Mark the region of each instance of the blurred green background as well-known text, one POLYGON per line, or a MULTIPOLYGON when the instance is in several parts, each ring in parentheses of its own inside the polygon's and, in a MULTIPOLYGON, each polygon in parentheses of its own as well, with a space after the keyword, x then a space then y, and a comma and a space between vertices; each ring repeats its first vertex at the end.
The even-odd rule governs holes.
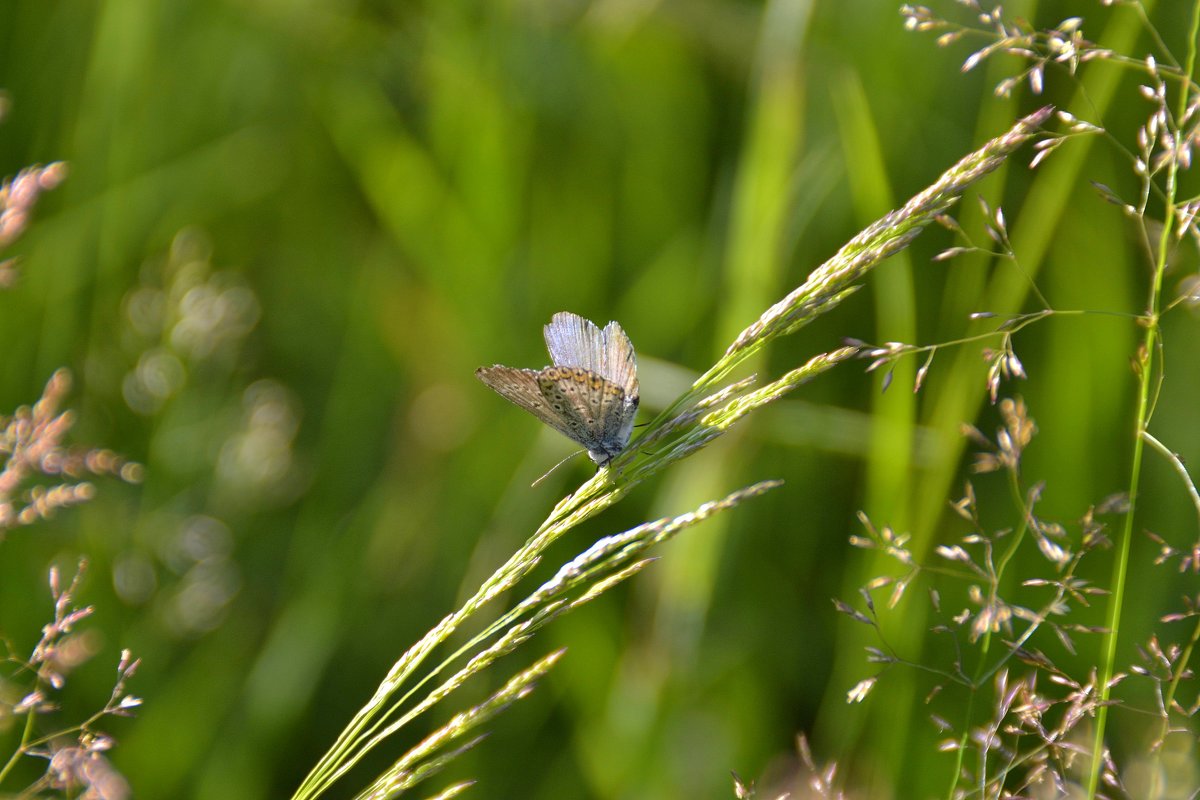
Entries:
MULTIPOLYGON (((286 797, 404 649, 473 590, 592 468, 579 459, 533 490, 528 485, 572 446, 476 382, 479 364, 544 365, 541 326, 559 309, 622 323, 640 353, 643 419, 667 404, 742 329, 864 225, 925 186, 962 155, 1040 103, 1074 103, 1072 85, 1052 71, 1046 98, 994 99, 990 87, 1017 67, 1013 59, 960 75, 968 45, 937 49, 932 36, 906 33, 895 3, 719 0, 559 0, 71 2, 8 0, 0 6, 0 82, 12 104, 0 131, 0 174, 37 162, 69 161, 68 182, 45 197, 20 244, 22 281, 0 297, 0 410, 31 402, 57 366, 75 372, 76 441, 111 447, 147 466, 143 485, 101 481, 96 501, 0 542, 0 627, 23 653, 51 614, 44 570, 86 554, 102 652, 72 678, 67 714, 102 705, 122 646, 144 659, 131 690, 147 700, 135 719, 106 725, 120 742, 111 757, 142 798, 286 797)), ((934 750, 924 678, 891 672, 865 705, 846 705, 844 692, 877 669, 864 661, 865 631, 835 614, 829 601, 891 568, 846 545, 859 508, 930 547, 965 532, 944 513, 961 488, 959 422, 997 423, 982 394, 984 364, 975 345, 940 356, 920 397, 908 391, 918 363, 904 362, 887 394, 855 365, 824 377, 558 543, 564 561, 599 536, 690 508, 757 479, 783 478, 787 486, 682 536, 634 583, 555 624, 507 669, 561 645, 570 652, 539 691, 490 726, 494 735, 449 773, 480 778, 479 798, 730 798, 730 769, 747 778, 787 774, 800 730, 875 797, 942 794, 952 761, 934 750)), ((1044 513, 1070 519, 1127 483, 1135 326, 1128 320, 1094 317, 1047 322, 1017 339, 1031 379, 1020 386, 1043 430, 1024 464, 1029 482, 1050 478, 1044 513)), ((1055 307, 1141 310, 1147 278, 1129 227, 1086 186, 1089 178, 1131 192, 1129 168, 1109 151, 1086 143, 1032 175, 1020 159, 981 188, 1017 219, 1020 199, 1039 205, 1015 228, 1018 250, 1055 307)), ((935 230, 871 275, 868 289, 756 365, 773 375, 850 337, 928 343, 963 335, 969 311, 1027 308, 1027 284, 1009 264, 929 261, 951 237, 935 230)), ((1200 464, 1194 319, 1168 322, 1168 384, 1155 425, 1170 446, 1200 464)), ((1151 460, 1142 525, 1182 544, 1194 530, 1191 509, 1173 472, 1151 460)), ((1086 12, 1088 33, 1145 52, 1132 20, 1090 3, 1017 3, 1009 10, 1043 25, 1086 12)), ((1156 617, 1182 591, 1137 542, 1130 613, 1156 617)), ((1101 64, 1094 73, 1112 91, 1095 108, 1120 137, 1145 117, 1128 74, 1101 64)), ((902 607, 896 642, 918 659, 928 611, 922 593, 902 607)), ((999 528, 1011 511, 1002 482, 980 482, 999 528)), ((1188 7, 1177 2, 1155 12, 1172 47, 1188 7)), ((368 767, 332 796, 347 796, 373 773, 368 767)), ((969 201, 962 219, 978 232, 978 205, 969 201)), ((1106 583, 1109 563, 1099 559, 1089 577, 1106 583)), ((1086 640, 1077 664, 1097 660, 1086 640)))

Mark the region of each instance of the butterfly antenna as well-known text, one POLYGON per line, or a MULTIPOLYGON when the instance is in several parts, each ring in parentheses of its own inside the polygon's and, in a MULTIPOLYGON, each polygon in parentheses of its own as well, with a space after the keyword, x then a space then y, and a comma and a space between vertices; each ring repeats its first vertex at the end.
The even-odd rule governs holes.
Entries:
POLYGON ((556 470, 568 461, 587 451, 585 450, 580 450, 572 453, 553 466, 545 473, 531 484, 531 488, 535 488, 554 472, 556 470))

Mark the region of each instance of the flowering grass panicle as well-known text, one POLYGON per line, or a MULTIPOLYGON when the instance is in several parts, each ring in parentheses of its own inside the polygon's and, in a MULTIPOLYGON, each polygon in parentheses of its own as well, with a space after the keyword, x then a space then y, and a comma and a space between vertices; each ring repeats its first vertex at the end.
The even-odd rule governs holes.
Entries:
MULTIPOLYGON (((77 605, 88 561, 81 558, 72 577, 65 582, 58 566, 49 569, 49 585, 53 603, 53 619, 42 627, 41 637, 27 655, 18 651, 6 632, 0 631, 7 668, 0 676, 0 719, 10 721, 19 731, 13 751, 0 759, 0 794, 12 791, 6 784, 25 779, 30 762, 41 763, 40 775, 11 795, 19 797, 61 796, 121 800, 131 795, 129 784, 104 755, 116 741, 98 727, 108 717, 129 716, 142 701, 125 690, 140 664, 126 649, 120 654, 115 683, 105 704, 79 723, 56 720, 72 672, 101 652, 99 636, 82 625, 95 612, 93 606, 77 605)), ((0 417, 0 545, 18 530, 27 531, 61 510, 93 499, 97 488, 89 478, 109 476, 128 482, 140 481, 143 468, 108 449, 70 445, 66 440, 76 418, 70 410, 62 410, 71 386, 70 372, 61 368, 51 376, 37 402, 0 417)), ((0 183, 0 253, 25 232, 39 194, 57 186, 67 174, 64 163, 22 169, 16 178, 0 183)), ((10 288, 17 276, 14 259, 0 261, 0 288, 10 288)), ((0 118, 6 105, 0 94, 0 118)))
MULTIPOLYGON (((953 22, 922 5, 901 9, 908 29, 937 32, 941 47, 972 39, 984 42, 963 63, 964 72, 999 54, 1019 57, 1023 66, 996 85, 996 94, 1005 98, 1022 85, 1039 95, 1059 71, 1075 80, 1090 62, 1102 61, 1141 75, 1145 120, 1128 147, 1095 117, 1085 122, 1076 112, 1056 111, 1063 130, 1035 142, 1035 168, 1079 137, 1100 137, 1126 159, 1140 191, 1128 199, 1103 184, 1093 183, 1102 198, 1134 222, 1148 268, 1145 309, 1135 315, 1115 309, 1057 309, 1026 266, 1019 238, 1009 234, 1014 215, 980 200, 987 246, 972 241, 958 221, 944 213, 940 223, 962 240, 936 257, 940 262, 973 253, 1008 265, 1022 277, 1039 310, 1004 314, 977 310, 972 320, 1000 319, 995 329, 931 345, 853 342, 873 369, 892 369, 903 357, 924 356, 913 389, 922 390, 935 355, 949 348, 984 344, 985 388, 1002 421, 991 438, 970 424, 961 430, 977 448, 963 495, 949 506, 965 532, 921 559, 908 548, 910 536, 861 516, 864 529, 850 544, 888 556, 897 569, 867 581, 856 604, 836 600, 837 610, 873 631, 879 642, 866 655, 878 671, 849 690, 850 703, 887 693, 891 671, 910 668, 927 678, 928 718, 954 762, 946 777, 947 797, 1192 797, 1200 775, 1194 756, 1185 763, 1165 757, 1174 742, 1194 753, 1200 704, 1192 679, 1194 646, 1200 639, 1196 599, 1185 595, 1181 609, 1154 620, 1129 618, 1124 609, 1145 446, 1168 462, 1200 518, 1200 494, 1185 462, 1149 428, 1167 387, 1163 316, 1177 308, 1194 306, 1198 279, 1189 273, 1171 290, 1165 280, 1183 242, 1199 243, 1195 223, 1197 199, 1182 192, 1181 174, 1191 167, 1200 91, 1192 77, 1197 59, 1200 4, 1194 5, 1184 58, 1171 53, 1139 3, 1120 4, 1148 33, 1155 54, 1137 58, 1094 43, 1084 35, 1084 19, 1073 16, 1046 30, 964 0, 973 21, 953 22), (1087 315, 1124 319, 1141 337, 1131 362, 1138 392, 1129 445, 1129 488, 1098 500, 1072 520, 1054 520, 1040 509, 1054 483, 1026 477, 1021 463, 1039 431, 1023 398, 1002 395, 1016 378, 1035 381, 1015 351, 1014 336, 1048 319, 1087 315), (949 641, 942 661, 912 656, 893 646, 880 619, 915 585, 926 588, 934 621, 929 630, 931 642, 949 641), (1117 709, 1137 712, 1122 715, 1124 734, 1136 729, 1148 749, 1114 758, 1108 722, 1117 709), (981 509, 978 481, 999 482, 987 496, 1008 494, 1013 507, 1006 513, 981 509), (1118 640, 1138 640, 1138 662, 1123 666, 1118 662, 1118 640), (1104 585, 1084 577, 1111 558, 1113 578, 1104 585), (1155 624, 1191 626, 1167 641, 1155 624), (1153 705, 1141 706, 1137 681, 1150 683, 1153 705), (1104 625, 1093 624, 1088 608, 1103 602, 1104 625), (889 590, 885 611, 877 609, 872 593, 889 590)), ((1155 563, 1195 572, 1200 548, 1149 532, 1159 551, 1155 563)), ((1086 96, 1086 82, 1075 86, 1094 114, 1106 104, 1086 96)))

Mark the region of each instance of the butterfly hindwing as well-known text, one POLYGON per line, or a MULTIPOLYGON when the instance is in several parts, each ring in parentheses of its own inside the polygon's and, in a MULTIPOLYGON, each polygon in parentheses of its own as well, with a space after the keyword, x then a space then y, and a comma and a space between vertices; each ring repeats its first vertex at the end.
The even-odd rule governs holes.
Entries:
POLYGON ((606 372, 601 373, 609 380, 622 388, 627 398, 638 398, 639 392, 637 376, 636 355, 631 341, 617 322, 611 320, 602 331, 605 339, 606 363, 606 372))
POLYGON ((555 366, 541 370, 537 377, 539 389, 553 413, 557 414, 572 431, 571 437, 591 451, 597 450, 603 428, 603 419, 600 415, 602 395, 602 387, 607 383, 598 375, 578 367, 572 368, 555 366))
POLYGON ((621 388, 598 375, 580 368, 548 367, 538 374, 539 387, 552 412, 559 415, 573 431, 571 437, 588 449, 590 457, 599 464, 605 464, 624 449, 628 441, 632 426, 632 417, 628 417, 628 424, 623 424, 630 403, 621 388))
POLYGON ((615 406, 610 409, 606 407, 604 418, 606 422, 603 437, 606 441, 618 444, 614 455, 627 445, 632 434, 633 426, 639 403, 639 397, 635 395, 631 396, 623 392, 618 396, 614 395, 606 399, 615 406))

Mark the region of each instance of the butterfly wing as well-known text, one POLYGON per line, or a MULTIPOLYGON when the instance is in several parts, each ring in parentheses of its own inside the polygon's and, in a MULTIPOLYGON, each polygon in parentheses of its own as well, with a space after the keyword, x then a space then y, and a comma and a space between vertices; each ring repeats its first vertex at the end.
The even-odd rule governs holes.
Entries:
POLYGON ((635 352, 628 337, 617 322, 611 322, 602 330, 590 321, 570 312, 558 312, 545 327, 545 341, 555 366, 577 368, 593 373, 622 389, 626 396, 636 397, 638 393, 635 352))
MULTIPOLYGON (((624 449, 628 444, 631 437, 639 403, 639 397, 635 394, 631 396, 623 392, 618 396, 612 396, 606 399, 606 406, 604 415, 605 425, 602 439, 616 448, 612 452, 613 457, 624 449)), ((636 381, 634 387, 636 392, 636 381)))
MULTIPOLYGON (((601 465, 606 464, 627 445, 632 427, 632 417, 628 412, 629 404, 623 389, 594 372, 578 367, 564 367, 556 366, 547 368, 537 373, 538 386, 550 409, 572 431, 566 435, 586 447, 592 460, 601 465)), ((636 399, 632 407, 636 412, 636 399)))
POLYGON ((639 396, 637 374, 636 355, 631 341, 618 323, 611 320, 605 327, 602 333, 605 340, 605 371, 600 373, 609 380, 622 388, 627 398, 632 398, 636 401, 639 396))
POLYGON ((632 344, 618 323, 611 322, 602 330, 590 321, 569 312, 559 312, 545 328, 545 340, 554 365, 541 370, 517 369, 499 365, 477 369, 476 374, 481 381, 513 403, 523 408, 551 427, 586 448, 593 461, 602 466, 624 450, 630 439, 639 401, 635 354, 632 344))
POLYGON ((562 416, 552 411, 539 385, 540 371, 496 365, 491 367, 481 367, 476 370, 476 377, 494 391, 532 414, 544 423, 568 437, 582 444, 586 444, 578 439, 574 430, 562 416))

